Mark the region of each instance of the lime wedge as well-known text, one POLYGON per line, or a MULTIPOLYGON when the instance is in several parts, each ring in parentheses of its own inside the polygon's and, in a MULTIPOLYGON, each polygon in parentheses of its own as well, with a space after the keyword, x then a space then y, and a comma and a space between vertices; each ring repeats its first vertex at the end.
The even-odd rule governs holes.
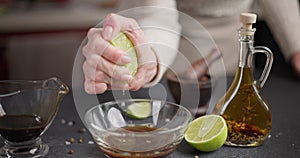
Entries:
POLYGON ((130 63, 126 64, 125 67, 130 71, 132 76, 135 76, 135 74, 137 71, 138 66, 138 62, 137 58, 136 51, 133 44, 130 39, 129 39, 125 33, 121 32, 118 35, 113 38, 110 42, 113 46, 124 51, 126 51, 131 59, 130 63))
POLYGON ((225 143, 227 136, 227 126, 225 121, 222 116, 216 115, 210 114, 212 115, 206 115, 198 118, 192 121, 189 126, 185 134, 185 140, 192 146, 200 151, 209 152, 213 151, 219 148, 225 143))
POLYGON ((151 114, 151 106, 149 102, 136 102, 138 103, 134 103, 128 106, 127 111, 127 113, 130 117, 138 119, 143 119, 149 117, 151 114))

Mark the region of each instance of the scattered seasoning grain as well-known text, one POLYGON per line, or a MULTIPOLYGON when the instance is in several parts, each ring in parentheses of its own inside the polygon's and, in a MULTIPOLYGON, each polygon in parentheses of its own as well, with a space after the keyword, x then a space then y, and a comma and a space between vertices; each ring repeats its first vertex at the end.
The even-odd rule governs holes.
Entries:
POLYGON ((66 124, 69 126, 72 126, 76 123, 74 121, 70 121, 66 124))
POLYGON ((83 138, 81 136, 78 140, 78 143, 83 143, 83 138))
POLYGON ((77 131, 80 133, 85 133, 86 131, 86 129, 84 128, 82 128, 77 131))
POLYGON ((65 141, 65 145, 70 145, 72 143, 69 141, 65 141))
POLYGON ((75 139, 73 138, 71 138, 69 139, 70 143, 74 143, 75 141, 75 139))
POLYGON ((66 120, 65 119, 61 119, 61 124, 66 124, 66 120))
POLYGON ((94 141, 88 141, 88 144, 93 145, 94 143, 94 141))
POLYGON ((70 154, 74 154, 76 152, 74 150, 70 150, 68 153, 70 154))

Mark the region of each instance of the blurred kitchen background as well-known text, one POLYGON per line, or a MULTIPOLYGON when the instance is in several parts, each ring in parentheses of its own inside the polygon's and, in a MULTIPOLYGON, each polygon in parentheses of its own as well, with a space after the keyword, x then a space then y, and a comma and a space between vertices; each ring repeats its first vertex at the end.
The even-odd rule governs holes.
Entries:
MULTIPOLYGON (((0 0, 0 80, 7 79, 46 79, 55 76, 61 79, 71 86, 73 61, 81 43, 85 37, 88 29, 98 24, 104 18, 107 13, 118 11, 118 0, 0 0)), ((275 55, 275 62, 272 71, 282 72, 286 74, 286 67, 290 67, 284 60, 277 44, 263 19, 259 19, 255 27, 258 28, 255 39, 255 44, 269 47, 275 55)), ((292 74, 291 68, 288 68, 289 74, 292 74)), ((257 7, 256 13, 261 12, 257 7)), ((264 63, 264 59, 261 59, 262 63, 264 63)))
POLYGON ((78 49, 81 43, 85 37, 88 29, 96 25, 104 18, 107 13, 114 11, 118 4, 117 0, 0 0, 0 80, 7 79, 46 79, 55 76, 61 79, 69 85, 71 84, 73 62, 78 49))

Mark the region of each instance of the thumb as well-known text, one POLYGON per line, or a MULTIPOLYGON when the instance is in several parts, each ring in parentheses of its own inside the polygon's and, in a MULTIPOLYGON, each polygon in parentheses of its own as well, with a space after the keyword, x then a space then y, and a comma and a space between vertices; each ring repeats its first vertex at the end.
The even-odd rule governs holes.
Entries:
POLYGON ((103 29, 101 33, 102 34, 102 38, 108 41, 110 41, 116 34, 120 32, 120 25, 119 18, 117 18, 115 17, 119 15, 114 14, 110 13, 112 14, 108 14, 105 19, 103 26, 103 29))
POLYGON ((118 34, 119 32, 124 31, 133 33, 137 34, 141 34, 141 32, 140 28, 138 24, 135 20, 131 18, 127 18, 116 14, 111 13, 106 16, 103 26, 102 36, 103 38, 104 39, 108 41, 110 40, 118 34))

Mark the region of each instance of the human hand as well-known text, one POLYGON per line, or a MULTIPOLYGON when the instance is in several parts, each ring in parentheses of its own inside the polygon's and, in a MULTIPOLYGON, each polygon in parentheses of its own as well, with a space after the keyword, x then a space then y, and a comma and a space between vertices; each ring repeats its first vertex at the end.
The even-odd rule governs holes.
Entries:
POLYGON ((82 49, 85 60, 83 65, 83 69, 85 80, 84 84, 86 92, 92 94, 99 94, 104 92, 109 89, 124 89, 137 90, 147 83, 151 81, 157 72, 157 59, 155 53, 148 44, 143 32, 140 28, 135 20, 114 14, 109 14, 105 19, 103 26, 103 28, 94 28, 90 29, 87 35, 88 42, 82 49), (123 66, 130 62, 130 57, 123 51, 112 46, 109 42, 113 37, 117 35, 120 31, 124 32, 130 39, 134 45, 137 53, 138 62, 139 66, 134 78, 130 75, 130 71, 123 66))
POLYGON ((299 53, 295 53, 292 57, 291 60, 291 64, 297 77, 299 77, 300 79, 300 52, 297 52, 299 53))

